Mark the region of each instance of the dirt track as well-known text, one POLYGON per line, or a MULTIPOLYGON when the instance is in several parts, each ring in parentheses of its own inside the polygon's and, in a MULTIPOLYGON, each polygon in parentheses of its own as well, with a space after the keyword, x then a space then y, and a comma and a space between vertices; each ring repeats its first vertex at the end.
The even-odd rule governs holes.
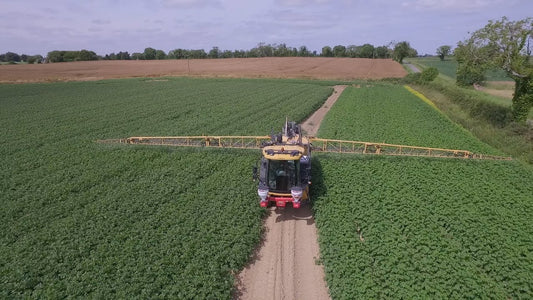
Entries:
POLYGON ((389 77, 402 77, 408 74, 400 64, 389 59, 334 58, 316 57, 290 57, 280 58, 272 57, 268 58, 219 59, 181 60, 129 61, 95 61, 64 63, 8 65, 0 65, 0 82, 17 83, 34 82, 73 81, 98 80, 115 78, 136 77, 185 76, 216 77, 250 77, 324 79, 349 80, 358 79, 377 79, 389 77))
MULTIPOLYGON (((244 299, 330 299, 324 276, 324 271, 321 265, 316 265, 319 258, 319 248, 317 240, 317 232, 309 205, 305 205, 297 210, 290 207, 283 209, 271 208, 265 223, 266 233, 262 245, 257 251, 253 260, 238 276, 237 298, 244 299)), ((334 91, 321 108, 316 111, 302 125, 302 130, 309 136, 313 136, 317 133, 322 120, 331 107, 339 97, 346 86, 339 85, 334 87, 334 91)))
POLYGON ((319 250, 316 229, 309 205, 305 205, 298 209, 287 207, 283 209, 271 208, 265 226, 267 231, 262 245, 251 264, 240 273, 237 298, 243 299, 330 299, 324 279, 324 272, 322 266, 317 264, 319 257, 319 250))
POLYGON ((314 112, 302 125, 302 131, 306 133, 307 136, 316 136, 321 123, 323 119, 329 110, 332 106, 337 100, 347 86, 343 85, 334 86, 334 91, 330 97, 326 101, 323 106, 314 112))

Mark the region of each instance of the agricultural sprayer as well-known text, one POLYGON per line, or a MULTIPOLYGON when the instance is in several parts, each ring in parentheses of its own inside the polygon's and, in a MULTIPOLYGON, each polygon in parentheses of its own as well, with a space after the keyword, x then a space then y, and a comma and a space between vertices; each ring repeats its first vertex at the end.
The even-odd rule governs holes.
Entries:
POLYGON ((281 133, 268 136, 171 136, 149 137, 132 137, 124 139, 117 139, 99 140, 100 143, 116 143, 132 145, 147 145, 193 147, 251 149, 261 149, 261 156, 259 167, 253 167, 253 178, 258 181, 258 193, 261 207, 266 207, 273 204, 279 207, 285 207, 290 202, 294 208, 299 208, 301 203, 310 199, 309 187, 311 183, 311 152, 345 153, 378 155, 434 157, 464 159, 477 159, 510 160, 510 157, 476 154, 466 150, 436 148, 354 141, 316 138, 304 136, 300 125, 287 120, 281 133))

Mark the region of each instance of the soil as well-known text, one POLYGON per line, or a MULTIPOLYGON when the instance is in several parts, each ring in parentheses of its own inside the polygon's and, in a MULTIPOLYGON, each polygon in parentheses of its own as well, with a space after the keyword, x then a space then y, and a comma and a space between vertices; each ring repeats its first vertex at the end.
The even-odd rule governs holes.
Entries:
POLYGON ((302 123, 302 131, 309 137, 315 137, 322 121, 325 116, 347 86, 345 85, 338 85, 334 87, 334 92, 330 95, 322 107, 315 111, 306 121, 302 123))
MULTIPOLYGON (((277 208, 271 208, 265 223, 266 232, 261 245, 256 251, 252 261, 238 276, 236 299, 330 299, 328 290, 324 277, 324 269, 318 264, 319 258, 319 248, 317 240, 317 232, 309 205, 305 205, 298 209, 287 207, 283 209, 277 208)), ((325 115, 336 101, 347 86, 343 85, 336 85, 332 94, 326 101, 323 106, 313 113, 302 125, 302 129, 307 136, 315 136, 325 115)))
POLYGON ((7 83, 70 81, 81 81, 133 77, 191 76, 208 77, 300 78, 311 79, 351 80, 358 79, 378 79, 390 77, 402 77, 408 74, 401 65, 389 59, 336 58, 314 57, 271 57, 265 58, 208 59, 188 60, 121 61, 92 61, 42 64, 0 65, 0 82, 7 83))
POLYGON ((266 232, 261 246, 257 251, 252 261, 238 276, 237 292, 235 298, 242 299, 330 299, 327 287, 325 283, 323 267, 319 264, 319 247, 317 241, 317 232, 309 205, 304 205, 297 210, 291 207, 281 208, 270 208, 269 215, 266 220, 266 232))

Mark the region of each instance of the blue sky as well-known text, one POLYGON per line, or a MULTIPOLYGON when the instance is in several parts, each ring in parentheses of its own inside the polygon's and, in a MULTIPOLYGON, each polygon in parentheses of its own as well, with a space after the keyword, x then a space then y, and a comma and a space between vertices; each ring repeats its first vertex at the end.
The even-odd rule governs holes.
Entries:
POLYGON ((515 21, 533 16, 533 0, 289 0, 235 1, 215 0, 32 0, 22 1, 0 0, 0 54, 9 51, 29 55, 46 53, 53 50, 92 50, 101 55, 119 51, 142 52, 147 46, 167 51, 179 48, 209 50, 215 45, 222 50, 251 49, 261 42, 272 44, 284 43, 292 47, 306 46, 311 50, 320 51, 323 46, 372 44, 378 46, 405 40, 421 54, 434 54, 437 47, 445 44, 453 46, 468 37, 469 33, 486 25, 488 20, 500 19, 504 15, 515 21))

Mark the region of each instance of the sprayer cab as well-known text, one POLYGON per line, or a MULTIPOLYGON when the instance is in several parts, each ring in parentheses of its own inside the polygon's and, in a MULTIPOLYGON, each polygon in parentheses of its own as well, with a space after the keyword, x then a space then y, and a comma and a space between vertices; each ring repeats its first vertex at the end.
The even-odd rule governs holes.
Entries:
POLYGON ((303 201, 309 200, 309 188, 311 177, 311 152, 308 139, 302 136, 300 126, 293 122, 286 122, 285 126, 281 134, 271 136, 271 141, 263 145, 258 178, 259 179, 258 192, 261 207, 266 207, 273 203, 279 207, 284 207, 290 202, 294 208, 299 208, 303 201))

